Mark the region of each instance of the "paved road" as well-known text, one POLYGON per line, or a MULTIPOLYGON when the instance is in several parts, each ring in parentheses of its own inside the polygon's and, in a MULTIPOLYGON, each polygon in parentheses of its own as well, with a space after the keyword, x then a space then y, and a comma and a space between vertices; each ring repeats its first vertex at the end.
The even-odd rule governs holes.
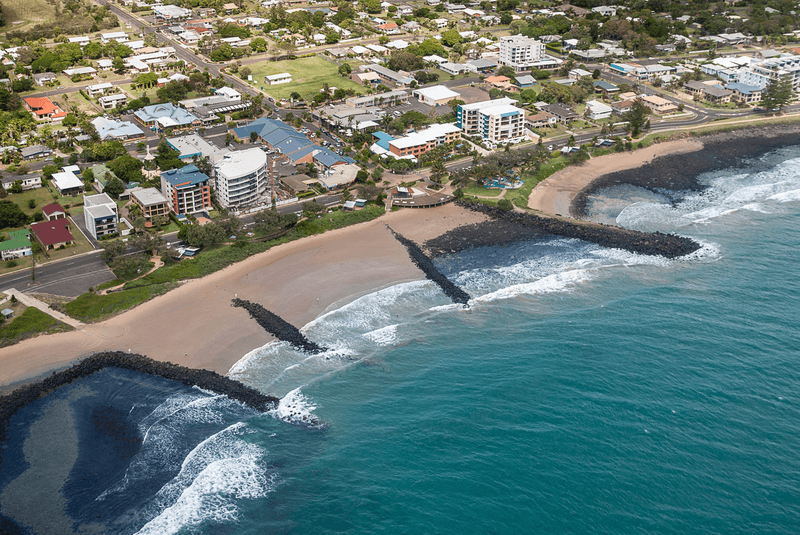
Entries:
POLYGON ((31 280, 31 269, 27 269, 5 275, 0 277, 0 291, 14 288, 22 292, 28 292, 45 293, 70 297, 76 297, 88 291, 90 287, 115 279, 111 271, 100 258, 98 254, 93 253, 35 267, 35 280, 31 280))

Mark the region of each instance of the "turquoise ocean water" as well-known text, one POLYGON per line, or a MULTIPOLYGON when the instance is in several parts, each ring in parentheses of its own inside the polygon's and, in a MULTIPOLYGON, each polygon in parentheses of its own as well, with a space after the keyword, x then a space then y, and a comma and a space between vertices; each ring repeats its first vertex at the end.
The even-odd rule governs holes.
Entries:
MULTIPOLYGON (((79 386, 99 393, 72 401, 74 414, 95 414, 100 406, 113 406, 132 434, 144 437, 139 449, 90 478, 83 494, 69 497, 67 511, 79 526, 93 519, 113 533, 315 533, 798 533, 800 522, 800 148, 790 146, 749 162, 749 166, 703 176, 709 190, 683 195, 677 202, 627 185, 598 192, 589 205, 590 218, 632 228, 675 232, 698 239, 704 247, 691 257, 674 261, 641 256, 557 237, 467 252, 438 260, 440 267, 475 298, 469 310, 451 305, 431 282, 419 281, 387 288, 330 311, 303 328, 308 337, 335 350, 311 358, 276 342, 243 357, 230 376, 283 399, 280 408, 271 415, 257 414, 210 393, 112 370, 79 386)), ((25 434, 15 435, 0 478, 0 490, 24 470, 24 461, 10 471, 8 461, 20 461, 25 434)), ((17 423, 36 418, 52 399, 25 408, 17 423)), ((79 434, 82 453, 99 441, 90 427, 79 434)), ((69 478, 93 464, 82 454, 69 478)))

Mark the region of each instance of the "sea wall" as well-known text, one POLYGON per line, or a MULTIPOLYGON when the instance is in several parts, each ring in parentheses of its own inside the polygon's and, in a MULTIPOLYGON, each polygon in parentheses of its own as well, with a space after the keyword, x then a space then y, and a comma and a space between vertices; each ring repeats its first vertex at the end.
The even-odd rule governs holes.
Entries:
POLYGON ((326 351, 327 349, 307 339, 296 327, 261 305, 242 299, 236 298, 232 300, 232 306, 244 308, 257 323, 268 332, 280 340, 291 343, 296 348, 314 354, 326 351))
POLYGON ((690 254, 700 249, 700 245, 692 239, 671 234, 656 233, 647 233, 613 226, 575 221, 567 219, 543 217, 528 213, 502 210, 496 207, 476 202, 456 201, 459 206, 482 213, 494 218, 513 222, 523 226, 535 228, 548 234, 579 239, 606 247, 621 249, 640 254, 677 258, 690 254))
POLYGON ((417 244, 396 232, 387 226, 394 236, 406 249, 412 261, 425 275, 430 280, 437 284, 448 297, 455 303, 467 305, 471 298, 470 295, 451 281, 437 269, 433 262, 422 250, 417 244))
POLYGON ((189 386, 195 386, 227 396, 259 411, 266 411, 278 405, 279 398, 266 395, 241 383, 208 370, 194 369, 168 362, 156 361, 142 355, 117 352, 99 353, 84 359, 67 369, 30 384, 23 386, 0 398, 0 445, 6 441, 10 418, 23 406, 77 379, 84 377, 108 367, 116 367, 176 381, 189 386))
POLYGON ((641 187, 658 193, 673 192, 676 199, 680 197, 680 192, 704 190, 705 185, 698 180, 701 174, 718 170, 735 167, 745 163, 745 159, 758 157, 769 151, 785 146, 800 143, 800 124, 777 124, 703 135, 697 137, 703 144, 703 150, 690 153, 660 156, 640 167, 606 174, 594 180, 574 197, 570 205, 570 214, 575 218, 586 218, 586 207, 590 196, 600 189, 623 184, 641 187))

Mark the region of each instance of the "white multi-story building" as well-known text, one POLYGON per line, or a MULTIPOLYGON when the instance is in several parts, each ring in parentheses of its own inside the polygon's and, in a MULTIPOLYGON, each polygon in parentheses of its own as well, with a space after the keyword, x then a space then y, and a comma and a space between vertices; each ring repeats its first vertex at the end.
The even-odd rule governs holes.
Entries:
POLYGON ((771 58, 758 63, 751 64, 750 67, 744 68, 739 71, 739 81, 740 83, 764 89, 770 79, 777 79, 788 78, 791 80, 793 89, 796 92, 800 90, 800 56, 796 55, 786 55, 784 56, 771 58))
POLYGON ((501 98, 499 99, 491 100, 458 106, 456 124, 466 135, 479 135, 486 141, 496 144, 515 139, 520 139, 524 137, 525 111, 513 105, 516 101, 510 98, 501 98))
POLYGON ((118 232, 118 215, 117 206, 113 199, 106 193, 95 194, 97 195, 84 196, 84 218, 87 229, 95 239, 118 232))
POLYGON ((515 71, 522 71, 531 69, 534 64, 544 59, 545 55, 545 47, 542 42, 534 39, 518 35, 501 37, 499 44, 499 63, 514 68, 515 71))
POLYGON ((237 208, 256 204, 258 200, 269 188, 268 171, 268 162, 265 154, 259 147, 245 150, 230 152, 215 164, 215 188, 217 198, 223 206, 237 208))

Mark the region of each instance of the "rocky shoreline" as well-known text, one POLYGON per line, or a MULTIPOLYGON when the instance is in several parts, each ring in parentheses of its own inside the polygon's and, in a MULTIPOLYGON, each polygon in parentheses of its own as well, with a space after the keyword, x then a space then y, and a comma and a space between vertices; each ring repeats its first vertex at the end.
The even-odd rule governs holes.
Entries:
POLYGON ((471 299, 470 295, 451 281, 437 269, 432 261, 422 250, 417 244, 389 228, 394 237, 405 247, 412 261, 425 275, 430 280, 438 285, 442 290, 454 303, 467 305, 471 299))
POLYGON ((108 367, 121 368, 176 381, 189 386, 195 386, 221 394, 259 411, 267 411, 278 405, 279 398, 266 395, 241 383, 208 370, 190 368, 167 362, 156 361, 142 355, 114 351, 99 353, 86 358, 67 369, 53 374, 43 379, 23 386, 0 398, 0 445, 6 441, 10 419, 21 407, 46 395, 60 387, 108 367))
POLYGON ((305 337, 296 327, 277 315, 258 304, 238 298, 232 299, 232 306, 243 308, 249 312, 251 317, 265 330, 280 340, 291 343, 297 349, 313 354, 321 353, 327 350, 305 337))
POLYGON ((800 143, 800 124, 778 124, 780 125, 762 126, 711 134, 700 137, 704 146, 702 150, 691 153, 661 156, 640 167, 606 174, 594 180, 574 197, 570 205, 570 213, 573 218, 586 218, 586 207, 590 196, 600 189, 624 184, 641 187, 657 193, 671 192, 702 191, 705 187, 699 180, 699 176, 705 173, 743 164, 745 159, 761 156, 767 152, 787 145, 800 143))
POLYGON ((485 214, 495 219, 507 221, 547 234, 579 239, 606 247, 621 249, 640 254, 665 257, 671 259, 678 258, 692 253, 700 249, 701 245, 689 238, 660 232, 648 233, 600 224, 591 224, 557 218, 543 217, 527 213, 512 211, 504 211, 497 207, 475 202, 456 201, 459 206, 485 214))

